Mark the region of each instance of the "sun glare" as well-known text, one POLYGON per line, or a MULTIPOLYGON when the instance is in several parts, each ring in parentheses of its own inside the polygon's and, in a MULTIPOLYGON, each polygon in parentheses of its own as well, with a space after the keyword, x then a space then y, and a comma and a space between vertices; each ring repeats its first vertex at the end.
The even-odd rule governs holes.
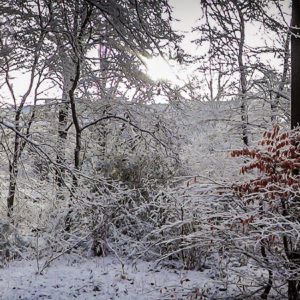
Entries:
POLYGON ((152 80, 157 81, 168 81, 173 83, 177 83, 179 80, 178 76, 176 74, 176 66, 172 66, 170 63, 165 60, 160 56, 156 56, 158 57, 153 57, 148 59, 144 59, 146 66, 147 70, 147 74, 152 80))

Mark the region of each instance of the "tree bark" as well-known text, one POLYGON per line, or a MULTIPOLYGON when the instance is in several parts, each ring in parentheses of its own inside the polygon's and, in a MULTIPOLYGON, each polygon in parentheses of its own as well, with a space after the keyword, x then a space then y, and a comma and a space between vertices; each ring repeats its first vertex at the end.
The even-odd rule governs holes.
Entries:
POLYGON ((8 214, 7 212, 8 217, 11 217, 12 215, 16 190, 16 184, 18 173, 18 166, 20 142, 20 138, 16 133, 14 143, 14 152, 12 160, 10 163, 9 168, 9 184, 7 202, 8 214))
POLYGON ((245 40, 245 26, 244 17, 240 7, 239 7, 238 3, 233 2, 237 10, 239 16, 240 22, 240 36, 238 54, 238 61, 240 80, 240 86, 241 106, 241 110, 242 132, 242 139, 245 146, 249 146, 248 129, 248 124, 247 101, 246 97, 247 91, 247 85, 246 70, 243 59, 245 40))
MULTIPOLYGON (((67 130, 67 126, 69 111, 69 102, 68 91, 69 85, 68 83, 64 83, 63 91, 62 96, 62 103, 59 104, 58 123, 58 132, 57 153, 56 162, 58 166, 56 170, 55 178, 58 189, 58 196, 60 199, 63 195, 60 195, 64 182, 64 167, 63 165, 65 161, 65 152, 67 137, 68 135, 67 130)), ((70 80, 65 80, 68 81, 70 80)))
MULTIPOLYGON (((291 129, 295 128, 300 125, 300 0, 292 0, 292 9, 291 32, 291 129)), ((288 280, 288 300, 300 300, 299 289, 299 280, 288 280)), ((296 175, 300 170, 295 170, 296 175)))
POLYGON ((283 69, 281 79, 279 83, 278 90, 275 97, 274 101, 271 101, 271 120, 272 124, 277 123, 278 113, 279 99, 281 98, 281 94, 287 81, 289 67, 290 51, 290 33, 288 33, 285 42, 284 50, 283 69))
POLYGON ((300 0, 293 0, 292 5, 292 9, 291 32, 291 127, 292 129, 300 125, 300 0))

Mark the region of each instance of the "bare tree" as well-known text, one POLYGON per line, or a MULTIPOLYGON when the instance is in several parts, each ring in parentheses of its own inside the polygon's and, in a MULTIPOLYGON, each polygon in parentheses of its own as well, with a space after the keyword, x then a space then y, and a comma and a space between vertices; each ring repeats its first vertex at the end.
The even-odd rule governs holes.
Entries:
MULTIPOLYGON (((49 24, 49 20, 45 19, 40 19, 36 26, 35 30, 31 29, 32 15, 31 6, 24 3, 21 10, 12 3, 1 4, 2 15, 5 21, 1 25, 2 36, 1 39, 1 48, 3 64, 2 65, 2 70, 5 77, 5 82, 10 94, 10 102, 13 103, 14 116, 13 121, 14 127, 17 132, 23 132, 27 138, 30 134, 30 129, 35 117, 35 110, 38 96, 41 92, 40 88, 42 83, 46 78, 47 63, 43 54, 44 43, 47 32, 47 28, 49 24), (17 95, 11 79, 13 72, 19 71, 22 67, 20 67, 23 62, 23 68, 29 73, 29 81, 26 90, 20 98, 17 95), (27 122, 24 122, 23 115, 23 110, 31 97, 33 97, 31 115, 27 122), (27 35, 32 30, 33 35, 27 35)), ((9 162, 9 182, 7 202, 8 212, 8 216, 11 216, 13 211, 18 175, 19 161, 27 142, 17 134, 14 134, 12 156, 9 162)), ((41 9, 40 1, 34 2, 38 9, 41 9)))
MULTIPOLYGON (((256 1, 227 1, 202 1, 203 13, 202 25, 196 28, 201 35, 197 43, 203 45, 208 45, 207 59, 217 64, 224 66, 223 70, 231 77, 231 81, 237 81, 235 89, 235 94, 240 102, 241 129, 243 144, 249 146, 249 138, 251 123, 249 116, 249 112, 251 104, 250 100, 255 98, 253 89, 259 71, 263 71, 268 68, 264 63, 262 58, 264 54, 269 53, 273 54, 282 51, 278 47, 262 46, 261 47, 253 46, 249 39, 248 32, 250 26, 259 26, 261 30, 270 31, 278 33, 287 32, 282 5, 277 1, 264 2, 256 1), (268 16, 267 11, 272 8, 278 12, 279 17, 268 16)), ((287 75, 288 55, 285 60, 285 67, 283 72, 281 81, 286 79, 287 75)), ((278 100, 278 95, 272 106, 273 110, 278 100)), ((285 48, 282 52, 288 53, 285 48)), ((281 83, 279 90, 283 88, 281 83)), ((267 91, 268 87, 262 87, 267 91)), ((260 38, 264 39, 265 35, 260 38)))

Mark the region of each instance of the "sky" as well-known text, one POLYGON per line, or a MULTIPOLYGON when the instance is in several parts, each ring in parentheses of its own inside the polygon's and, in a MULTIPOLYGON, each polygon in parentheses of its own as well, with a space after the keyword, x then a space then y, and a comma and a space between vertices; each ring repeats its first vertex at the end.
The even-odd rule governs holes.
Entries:
MULTIPOLYGON (((196 26, 200 23, 201 13, 200 0, 168 0, 172 8, 173 6, 173 16, 174 20, 172 24, 174 30, 184 35, 184 38, 181 44, 182 47, 187 54, 196 55, 201 51, 192 41, 199 37, 199 32, 192 33, 192 28, 196 26)), ((170 81, 176 82, 176 77, 188 78, 186 77, 194 72, 195 66, 186 67, 175 65, 171 73, 166 66, 165 74, 170 77, 170 81)), ((24 86, 27 86, 27 83, 25 79, 19 81, 15 88, 20 95, 24 93, 24 86)), ((161 65, 161 61, 158 60, 153 62, 153 71, 152 73, 157 74, 157 66, 161 65)), ((255 28, 254 30, 250 28, 254 34, 246 35, 253 41, 253 36, 257 33, 255 28)), ((149 72, 149 77, 151 77, 151 72, 149 72)))
MULTIPOLYGON (((193 27, 197 26, 197 22, 200 17, 200 0, 168 0, 173 10, 173 19, 172 26, 175 31, 184 36, 183 40, 180 44, 186 54, 197 55, 197 47, 192 41, 197 38, 198 34, 191 31, 193 27)), ((172 83, 180 86, 187 82, 189 77, 195 72, 195 65, 185 66, 173 61, 166 62, 159 57, 146 60, 146 64, 148 68, 148 72, 147 73, 150 78, 156 81, 163 80, 167 80, 172 83), (156 72, 159 68, 160 72, 156 72)))
POLYGON ((172 25, 174 30, 177 30, 183 33, 185 37, 183 41, 182 46, 187 53, 191 54, 195 54, 196 50, 196 46, 190 42, 197 36, 196 33, 192 34, 192 27, 195 27, 197 25, 197 21, 201 15, 200 4, 200 0, 170 0, 169 2, 173 9, 173 14, 174 18, 180 21, 174 21, 172 25))
MULTIPOLYGON (((192 28, 197 25, 197 21, 200 17, 200 0, 170 0, 169 2, 173 9, 173 16, 174 20, 172 25, 174 30, 178 31, 185 36, 181 45, 187 54, 196 54, 197 50, 195 45, 191 41, 196 38, 197 34, 191 34, 192 28)), ((170 81, 178 84, 178 76, 185 80, 188 74, 194 71, 177 65, 172 67, 171 72, 166 65, 166 71, 163 72, 165 77, 169 77, 170 81)), ((13 76, 19 79, 14 82, 14 89, 18 97, 24 94, 28 85, 28 81, 27 76, 18 73, 13 76)), ((2 100, 5 96, 5 98, 10 99, 11 98, 7 90, 3 91, 2 89, 2 100)), ((156 68, 156 64, 160 64, 160 61, 155 61, 153 67, 156 68)), ((157 69, 153 72, 157 74, 157 69)), ((149 75, 151 78, 151 71, 149 75)))

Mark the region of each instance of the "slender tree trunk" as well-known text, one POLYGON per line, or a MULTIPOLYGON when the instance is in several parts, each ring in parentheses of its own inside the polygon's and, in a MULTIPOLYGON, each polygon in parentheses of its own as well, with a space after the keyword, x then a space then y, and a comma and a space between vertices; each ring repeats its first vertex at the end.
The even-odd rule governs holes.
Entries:
MULTIPOLYGON (((59 102, 58 122, 58 135, 57 146, 56 161, 57 165, 55 177, 55 181, 57 186, 57 198, 62 200, 64 199, 63 192, 64 183, 65 177, 65 169, 64 167, 66 151, 66 145, 68 134, 67 130, 68 122, 70 100, 69 97, 69 91, 71 87, 72 83, 72 76, 74 76, 74 72, 75 68, 74 63, 69 55, 59 34, 55 34, 55 38, 54 40, 57 46, 59 57, 61 63, 62 69, 63 84, 61 104, 59 102)), ((52 24, 53 28, 52 29, 55 33, 59 30, 52 24)))
POLYGON ((64 168, 65 156, 67 137, 68 135, 67 130, 69 110, 69 103, 68 90, 69 86, 68 82, 71 82, 66 78, 67 83, 64 83, 63 91, 62 96, 62 103, 59 104, 58 127, 58 131, 57 154, 56 161, 57 165, 56 174, 55 178, 58 189, 58 197, 62 199, 62 189, 64 182, 64 175, 65 173, 64 168))
MULTIPOLYGON (((14 141, 14 145, 13 156, 11 161, 9 165, 9 183, 7 201, 8 214, 7 212, 8 217, 11 217, 13 212, 16 192, 18 172, 19 172, 18 166, 19 160, 24 149, 26 145, 26 141, 24 140, 22 141, 19 135, 15 133, 14 141)), ((15 127, 17 131, 20 131, 20 123, 21 113, 23 106, 22 104, 16 112, 15 121, 15 127)), ((33 120, 35 116, 35 106, 34 108, 29 123, 27 124, 26 135, 29 136, 30 130, 33 120)), ((35 100, 34 105, 36 105, 36 95, 35 100)))
MULTIPOLYGON (((18 134, 15 134, 14 141, 14 147, 12 161, 10 162, 9 169, 9 184, 7 202, 8 213, 8 217, 11 217, 12 215, 15 200, 16 188, 18 172, 18 164, 21 153, 21 142, 20 138, 18 134)), ((15 126, 17 131, 20 131, 20 125, 19 127, 22 106, 20 104, 20 106, 16 112, 15 119, 15 126)))
POLYGON ((246 70, 243 59, 244 52, 245 38, 245 27, 244 18, 241 10, 239 6, 239 4, 234 2, 234 4, 236 8, 239 15, 240 23, 240 37, 238 53, 238 62, 240 77, 240 86, 241 106, 241 110, 242 132, 242 139, 245 146, 249 146, 248 128, 248 124, 247 101, 246 97, 247 91, 247 85, 246 70))
MULTIPOLYGON (((262 299, 267 299, 270 292, 272 288, 273 282, 273 274, 272 270, 268 269, 268 281, 266 286, 265 287, 263 294, 261 296, 262 299)), ((269 262, 266 251, 265 242, 266 241, 261 241, 261 252, 264 259, 267 264, 269 264, 269 262)))
MULTIPOLYGON (((32 91, 36 77, 36 71, 38 64, 41 50, 45 36, 45 31, 41 30, 39 37, 37 41, 37 46, 34 51, 34 58, 30 72, 30 79, 28 87, 25 93, 22 97, 19 106, 17 104, 13 88, 9 81, 9 62, 5 56, 4 60, 6 63, 6 83, 14 100, 15 112, 14 124, 16 131, 20 132, 20 122, 23 108, 26 102, 32 91)), ((9 166, 9 183, 8 194, 7 199, 8 217, 11 217, 14 207, 15 198, 17 182, 18 170, 18 164, 21 154, 25 147, 26 142, 21 140, 20 136, 15 132, 14 143, 14 149, 12 155, 12 159, 9 166)), ((26 134, 28 137, 30 130, 35 114, 35 111, 33 111, 29 122, 26 127, 27 127, 26 134)), ((39 77, 35 91, 34 104, 36 106, 37 91, 39 84, 40 86, 41 75, 39 77)))
POLYGON ((80 75, 80 66, 81 62, 79 58, 77 64, 75 78, 73 82, 73 84, 69 92, 70 103, 72 115, 72 119, 75 129, 75 139, 74 160, 74 167, 75 171, 73 175, 73 188, 76 188, 78 184, 76 172, 80 170, 81 162, 80 156, 81 152, 81 132, 82 132, 77 113, 75 100, 74 95, 76 89, 79 81, 80 75))
MULTIPOLYGON (((297 264, 297 258, 295 258, 295 256, 293 252, 293 241, 290 239, 285 235, 283 235, 282 240, 285 253, 288 260, 291 264, 297 264)), ((288 299, 291 300, 300 300, 299 289, 299 280, 289 279, 287 280, 288 288, 288 299)), ((281 200, 282 209, 282 213, 284 217, 288 217, 289 213, 287 204, 285 200, 281 200)), ((292 266, 290 268, 289 266, 289 271, 293 271, 296 267, 292 266)))
POLYGON ((81 74, 81 65, 83 57, 84 50, 82 46, 82 42, 86 28, 89 22, 92 13, 92 9, 88 4, 85 8, 85 12, 81 16, 81 24, 82 25, 78 26, 79 15, 76 14, 74 17, 74 26, 73 35, 76 36, 73 46, 78 46, 76 51, 74 47, 74 56, 72 61, 74 67, 74 78, 72 78, 72 83, 68 92, 70 104, 72 119, 75 129, 75 137, 74 162, 74 169, 72 181, 73 181, 72 188, 72 192, 69 205, 69 209, 68 213, 66 217, 66 231, 70 231, 71 227, 72 219, 72 206, 71 202, 73 194, 78 186, 78 172, 81 166, 81 157, 80 159, 82 145, 81 138, 82 130, 77 113, 75 99, 75 91, 78 86, 81 74))
POLYGON ((18 156, 19 150, 19 145, 20 141, 18 136, 16 134, 15 139, 14 152, 12 160, 9 166, 9 184, 7 202, 8 213, 8 217, 11 217, 13 212, 15 196, 16 192, 16 184, 18 173, 18 162, 19 154, 18 156))
POLYGON ((72 206, 71 202, 74 194, 78 185, 78 171, 80 170, 81 162, 80 156, 81 152, 81 134, 82 132, 78 118, 74 94, 78 84, 80 76, 80 65, 81 63, 80 58, 78 58, 75 77, 72 86, 69 91, 70 107, 71 107, 72 119, 75 129, 75 138, 74 161, 74 170, 72 178, 72 193, 70 198, 69 207, 65 222, 65 229, 68 233, 70 231, 72 224, 72 206))

